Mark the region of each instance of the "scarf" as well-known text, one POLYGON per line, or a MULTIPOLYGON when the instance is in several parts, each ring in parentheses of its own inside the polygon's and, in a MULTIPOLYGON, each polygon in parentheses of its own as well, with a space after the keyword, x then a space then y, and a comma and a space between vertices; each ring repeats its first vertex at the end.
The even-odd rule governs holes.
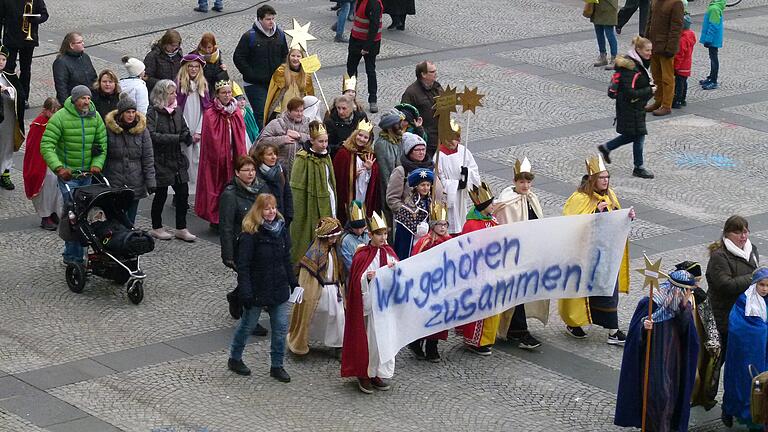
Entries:
POLYGON ((635 48, 630 48, 627 54, 629 57, 637 61, 644 69, 649 80, 649 85, 652 86, 654 85, 653 77, 649 69, 650 65, 650 60, 646 60, 641 57, 637 52, 635 48))
POLYGON ((745 292, 746 299, 745 312, 745 316, 751 316, 760 317, 764 321, 768 321, 768 314, 766 307, 765 300, 757 293, 756 284, 752 284, 745 292))
POLYGON ((169 114, 172 114, 175 110, 176 109, 178 104, 176 99, 174 99, 172 103, 170 105, 166 105, 164 108, 169 114))
POLYGON ((269 234, 275 237, 279 235, 282 230, 284 226, 284 220, 277 217, 272 221, 264 220, 261 226, 267 234, 269 234))
POLYGON ((138 124, 139 120, 138 113, 137 115, 133 122, 129 123, 127 123, 122 120, 122 116, 116 120, 117 124, 122 128, 124 132, 128 132, 132 129, 138 124))
MULTIPOLYGON (((723 240, 723 245, 726 247, 727 251, 738 257, 743 258, 747 263, 751 262, 750 260, 752 252, 752 244, 748 238, 743 249, 736 246, 733 242, 728 239, 724 237, 723 240)), ((753 263, 756 265, 759 263, 753 263)))
POLYGON ((443 144, 439 144, 439 151, 444 154, 446 155, 450 155, 454 154, 458 152, 458 146, 455 147, 457 148, 451 149, 449 148, 443 144))
POLYGON ((254 20, 254 27, 268 37, 272 37, 275 33, 277 28, 277 24, 276 23, 270 31, 265 30, 258 19, 258 18, 254 20))
POLYGON ((709 5, 707 9, 708 18, 710 23, 715 25, 719 25, 721 23, 722 17, 726 4, 726 0, 712 0, 709 5))
POLYGON ((274 166, 270 167, 266 164, 262 163, 259 169, 265 179, 274 182, 277 180, 278 176, 282 171, 280 165, 276 163, 274 166))
POLYGON ((177 48, 174 52, 170 53, 169 53, 164 50, 163 51, 168 57, 172 59, 174 57, 180 52, 180 48, 177 48))
POLYGON ((220 52, 218 48, 216 47, 214 52, 210 54, 205 54, 200 50, 198 50, 198 54, 203 57, 208 64, 214 64, 218 61, 220 56, 220 52))
POLYGON ((229 104, 224 106, 217 97, 214 102, 214 108, 218 111, 228 113, 226 114, 231 115, 239 108, 235 99, 232 99, 229 104))
POLYGON ((234 179, 237 185, 244 189, 248 192, 255 195, 259 192, 259 188, 256 187, 256 183, 255 179, 254 182, 250 185, 245 184, 239 177, 235 176, 234 179))
POLYGON ((407 157, 407 156, 404 152, 400 157, 400 162, 403 167, 405 171, 405 177, 407 178, 408 174, 409 174, 416 169, 420 168, 424 168, 434 170, 434 163, 432 159, 426 158, 422 161, 414 161, 407 157))
POLYGON ((402 131, 398 130, 397 132, 393 133, 388 130, 384 131, 381 131, 379 136, 383 138, 389 142, 394 145, 400 145, 402 140, 402 131))

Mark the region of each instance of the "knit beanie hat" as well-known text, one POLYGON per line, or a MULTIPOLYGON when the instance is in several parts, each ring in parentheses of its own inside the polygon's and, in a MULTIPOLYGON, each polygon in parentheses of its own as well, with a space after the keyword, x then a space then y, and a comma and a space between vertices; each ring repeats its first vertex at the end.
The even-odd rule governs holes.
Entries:
POLYGON ((402 137, 402 145, 403 151, 406 156, 413 150, 413 148, 419 145, 422 145, 426 147, 426 142, 422 137, 415 134, 409 132, 405 132, 402 137))
POLYGON ((395 106, 395 108, 403 114, 405 118, 409 123, 413 123, 420 115, 420 114, 417 108, 410 104, 402 103, 395 106))
POLYGON ((92 95, 91 90, 87 87, 83 85, 77 85, 72 89, 71 94, 71 98, 72 102, 73 102, 80 98, 84 96, 88 96, 91 97, 92 95))
POLYGON ((401 112, 394 108, 382 115, 379 123, 379 127, 383 130, 388 129, 398 124, 401 120, 405 118, 401 112))
POLYGON ((688 14, 686 13, 683 18, 683 28, 687 30, 690 29, 692 23, 690 14, 688 14))
POLYGON ((138 59, 128 56, 121 58, 124 66, 130 77, 138 77, 142 75, 145 70, 145 66, 143 62, 138 59))
POLYGON ((136 102, 131 97, 128 93, 122 92, 120 96, 117 106, 117 115, 120 116, 124 112, 130 109, 136 110, 137 106, 136 102))

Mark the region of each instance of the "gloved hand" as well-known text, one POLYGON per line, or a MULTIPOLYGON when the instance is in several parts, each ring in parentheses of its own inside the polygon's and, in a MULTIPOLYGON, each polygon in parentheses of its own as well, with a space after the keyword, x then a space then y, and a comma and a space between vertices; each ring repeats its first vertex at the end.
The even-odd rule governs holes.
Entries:
POLYGON ((101 168, 97 166, 93 166, 90 168, 90 172, 93 174, 100 174, 102 170, 101 169, 101 168))

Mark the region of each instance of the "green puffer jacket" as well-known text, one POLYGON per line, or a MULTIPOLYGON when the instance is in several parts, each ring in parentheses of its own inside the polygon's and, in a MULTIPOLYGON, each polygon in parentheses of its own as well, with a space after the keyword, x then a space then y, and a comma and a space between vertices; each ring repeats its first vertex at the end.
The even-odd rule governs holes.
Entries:
POLYGON ((105 125, 102 119, 96 111, 94 104, 91 102, 88 114, 81 116, 77 111, 75 106, 70 97, 64 101, 64 106, 51 117, 47 125, 40 144, 41 153, 46 163, 50 169, 55 171, 58 167, 87 171, 94 166, 102 169, 106 160, 107 148, 107 135, 105 125), (96 154, 93 147, 97 147, 96 154))

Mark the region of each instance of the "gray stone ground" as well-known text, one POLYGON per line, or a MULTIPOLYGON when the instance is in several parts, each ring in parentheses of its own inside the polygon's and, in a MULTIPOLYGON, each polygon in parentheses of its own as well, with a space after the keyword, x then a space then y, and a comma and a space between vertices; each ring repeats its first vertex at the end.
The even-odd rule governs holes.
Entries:
MULTIPOLYGON (((234 284, 234 275, 220 264, 217 239, 200 220, 190 216, 190 229, 202 237, 197 243, 163 242, 142 260, 148 276, 145 301, 138 307, 128 303, 124 288, 93 277, 80 296, 67 290, 60 261, 61 240, 39 229, 33 207, 23 194, 20 168, 23 154, 18 152, 12 177, 18 190, 0 193, 0 398, 0 431, 59 431, 416 430, 605 431, 619 429, 611 425, 622 350, 605 344, 606 331, 595 327, 584 341, 569 339, 555 310, 547 327, 531 320, 531 331, 545 343, 532 354, 501 342, 491 358, 480 358, 464 351, 455 335, 441 345, 443 360, 437 365, 416 361, 407 350, 400 354, 391 392, 362 396, 350 381, 340 379, 338 360, 319 348, 303 359, 287 355, 286 366, 294 381, 281 384, 267 376, 269 338, 256 338, 246 351, 245 360, 256 372, 245 379, 226 371, 227 346, 235 323, 227 317, 224 295, 234 284)), ((590 66, 597 53, 591 26, 581 16, 577 0, 494 0, 474 3, 457 0, 421 1, 405 32, 385 31, 379 66, 379 106, 384 109, 393 105, 413 76, 413 66, 423 59, 435 60, 442 84, 477 86, 487 97, 469 124, 470 144, 485 178, 497 191, 510 184, 514 158, 529 157, 537 174, 536 186, 547 216, 557 215, 582 174, 584 157, 594 154, 596 145, 613 137, 613 104, 604 94, 610 73, 590 66)), ((724 218, 736 212, 749 217, 756 246, 764 251, 768 242, 764 156, 768 139, 768 85, 765 80, 768 0, 746 0, 726 13, 726 46, 721 52, 721 89, 705 93, 695 84, 708 70, 706 50, 696 47, 687 108, 668 118, 650 119, 645 162, 658 175, 653 181, 631 178, 631 149, 615 151, 611 183, 625 206, 635 206, 639 216, 630 233, 632 268, 639 268, 643 251, 669 265, 684 259, 706 260, 706 245, 718 237, 724 218)), ((38 56, 55 51, 67 30, 82 30, 89 48, 96 67, 120 70, 119 59, 124 53, 142 57, 162 29, 179 26, 185 50, 193 49, 201 32, 214 31, 234 78, 240 79, 230 59, 235 45, 254 17, 254 1, 226 1, 226 15, 193 13, 191 0, 148 1, 48 1, 52 19, 44 26, 38 56)), ((347 47, 331 42, 329 1, 285 0, 274 2, 281 26, 290 28, 290 18, 312 22, 310 51, 322 57, 319 81, 329 98, 339 92, 347 47)), ((30 119, 53 90, 50 68, 53 55, 34 60, 30 119)), ((693 409, 691 431, 721 431, 717 408, 708 413, 693 409)), ((631 294, 621 297, 619 316, 624 329, 642 292, 640 278, 633 277, 631 294)), ((690 3, 697 32, 707 3, 699 0, 690 3)), ((623 52, 636 25, 633 19, 619 38, 623 52)), ((149 228, 147 199, 140 208, 139 226, 149 228)), ((360 101, 366 100, 367 88, 361 66, 360 101)))

